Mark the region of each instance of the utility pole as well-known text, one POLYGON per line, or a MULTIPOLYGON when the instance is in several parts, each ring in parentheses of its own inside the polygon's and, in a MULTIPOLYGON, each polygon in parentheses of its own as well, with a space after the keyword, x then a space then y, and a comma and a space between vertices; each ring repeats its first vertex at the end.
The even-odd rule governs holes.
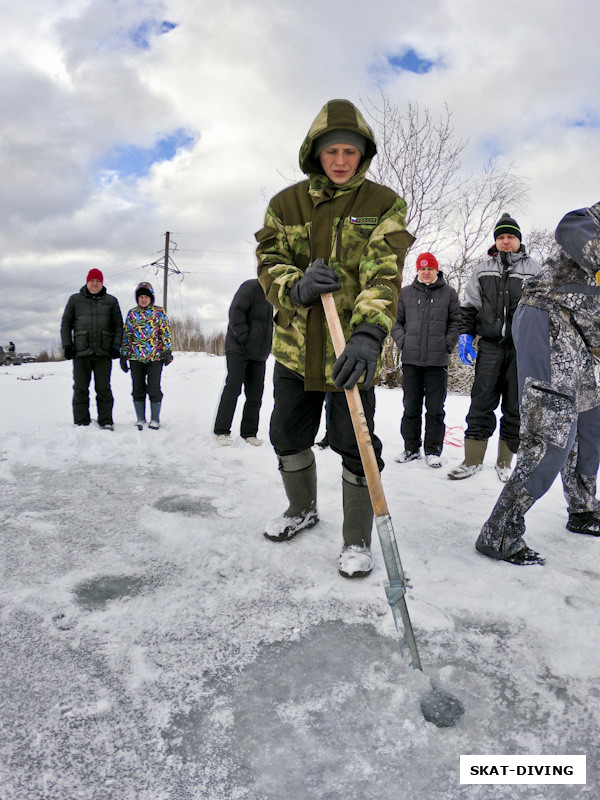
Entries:
POLYGON ((168 230, 165 235, 165 243, 164 266, 164 274, 163 297, 163 301, 164 311, 167 312, 167 296, 168 278, 169 256, 170 233, 168 230))

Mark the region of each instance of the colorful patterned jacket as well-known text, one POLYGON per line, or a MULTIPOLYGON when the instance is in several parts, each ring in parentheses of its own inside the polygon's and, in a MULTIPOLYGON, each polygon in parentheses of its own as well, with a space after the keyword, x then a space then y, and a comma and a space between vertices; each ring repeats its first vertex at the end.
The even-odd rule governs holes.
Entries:
POLYGON ((294 305, 290 298, 290 290, 313 261, 320 256, 334 271, 342 288, 333 294, 346 341, 356 326, 365 323, 374 324, 389 333, 395 319, 405 254, 414 240, 405 225, 406 203, 393 190, 366 179, 366 174, 376 150, 373 134, 360 112, 348 100, 333 100, 324 106, 312 124, 300 150, 299 165, 309 179, 288 187, 272 199, 267 210, 263 227, 257 234, 258 277, 267 299, 276 309, 272 352, 277 361, 304 378, 306 390, 336 391, 330 372, 336 360, 321 302, 307 308, 294 305), (364 136, 367 142, 365 155, 354 177, 345 184, 336 186, 326 177, 318 160, 313 154, 314 141, 324 133, 335 129, 349 129, 364 136))
POLYGON ((145 362, 159 361, 165 354, 172 351, 172 340, 167 318, 163 308, 155 305, 151 305, 144 309, 137 307, 130 309, 125 320, 121 352, 121 356, 127 359, 145 362))

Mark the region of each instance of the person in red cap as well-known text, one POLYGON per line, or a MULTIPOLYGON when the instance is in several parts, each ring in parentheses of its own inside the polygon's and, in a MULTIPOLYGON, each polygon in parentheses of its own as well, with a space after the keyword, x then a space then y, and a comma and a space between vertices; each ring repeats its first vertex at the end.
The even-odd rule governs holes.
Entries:
POLYGON ((420 458, 423 405, 425 401, 425 433, 423 441, 426 464, 435 468, 440 468, 445 429, 444 421, 449 355, 457 344, 460 325, 460 303, 456 291, 446 282, 435 257, 430 253, 422 253, 416 258, 417 273, 413 283, 401 289, 398 302, 396 322, 390 333, 402 354, 404 414, 401 423, 401 434, 406 448, 395 460, 401 464, 420 458))
POLYGON ((89 385, 93 372, 98 414, 98 423, 103 429, 113 430, 112 408, 114 402, 110 384, 112 359, 119 358, 123 329, 122 315, 117 299, 107 293, 103 283, 103 274, 98 268, 91 268, 88 273, 85 285, 68 300, 61 322, 61 341, 66 359, 73 360, 74 391, 73 398, 73 413, 75 425, 86 426, 90 424, 89 398, 89 385))

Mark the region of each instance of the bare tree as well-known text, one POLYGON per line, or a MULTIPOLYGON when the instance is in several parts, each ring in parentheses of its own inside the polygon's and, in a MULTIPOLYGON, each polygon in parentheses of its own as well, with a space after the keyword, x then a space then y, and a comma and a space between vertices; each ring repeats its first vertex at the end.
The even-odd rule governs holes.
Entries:
POLYGON ((406 200, 408 209, 408 229, 419 239, 418 250, 432 250, 443 266, 447 279, 460 292, 469 275, 476 256, 493 230, 493 225, 503 211, 521 207, 526 195, 525 181, 514 173, 512 164, 504 166, 496 159, 491 159, 478 171, 464 176, 461 157, 468 141, 456 138, 452 121, 452 113, 446 105, 436 120, 430 110, 410 101, 402 108, 381 90, 377 101, 368 100, 367 114, 372 122, 378 146, 378 156, 372 167, 373 176, 377 181, 393 188, 406 200))
MULTIPOLYGON (((380 89, 378 99, 367 101, 367 114, 371 121, 378 146, 378 155, 370 170, 375 180, 396 190, 407 202, 407 227, 418 239, 418 251, 433 251, 443 269, 446 279, 461 294, 474 264, 483 256, 486 240, 491 241, 493 226, 503 212, 521 208, 527 194, 525 181, 514 173, 514 164, 503 165, 498 159, 490 159, 477 171, 464 175, 461 157, 468 142, 457 138, 452 124, 452 113, 446 104, 437 119, 428 109, 410 101, 402 108, 380 89)), ((397 385, 401 379, 400 357, 391 337, 384 352, 382 382, 391 386, 397 385)))
POLYGON ((393 104, 388 96, 381 89, 378 102, 369 101, 368 115, 372 121, 378 148, 378 156, 370 169, 376 181, 395 189, 406 201, 408 214, 407 221, 409 230, 424 243, 424 249, 430 249, 444 234, 452 213, 453 200, 460 185, 461 154, 467 143, 455 138, 452 122, 452 115, 446 105, 438 121, 434 119, 428 108, 421 109, 417 103, 408 101, 405 111, 397 104, 393 104))
POLYGON ((561 248, 555 240, 553 232, 548 229, 535 228, 527 233, 527 249, 530 256, 541 264, 549 258, 556 258, 559 254, 561 248))

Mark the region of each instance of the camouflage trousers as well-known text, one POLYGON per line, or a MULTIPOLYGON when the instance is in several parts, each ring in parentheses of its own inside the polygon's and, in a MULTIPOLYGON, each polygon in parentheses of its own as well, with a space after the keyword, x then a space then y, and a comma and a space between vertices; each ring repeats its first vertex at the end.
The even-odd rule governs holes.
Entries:
POLYGON ((600 406, 577 415, 574 399, 555 390, 547 382, 526 378, 521 407, 521 438, 515 470, 503 490, 489 518, 481 530, 477 543, 490 547, 508 557, 526 546, 523 537, 525 530, 524 514, 550 487, 561 469, 564 489, 570 511, 597 510, 599 506, 595 496, 596 486, 596 474, 600 457, 600 406))

